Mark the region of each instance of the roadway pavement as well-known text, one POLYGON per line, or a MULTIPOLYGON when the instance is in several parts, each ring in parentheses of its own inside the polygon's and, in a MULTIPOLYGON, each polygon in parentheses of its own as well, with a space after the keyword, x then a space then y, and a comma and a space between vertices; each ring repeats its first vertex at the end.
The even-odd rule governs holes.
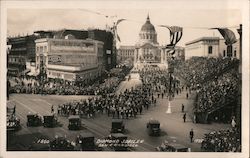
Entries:
MULTIPOLYGON (((137 115, 137 118, 124 119, 126 131, 129 139, 139 139, 144 141, 139 147, 132 149, 135 151, 155 151, 155 147, 156 147, 166 140, 169 142, 175 142, 190 147, 192 151, 200 151, 200 143, 196 142, 190 144, 189 135, 190 128, 194 129, 194 138, 197 140, 203 137, 205 133, 215 130, 224 129, 231 126, 228 124, 194 124, 188 114, 186 123, 183 122, 181 110, 181 104, 185 104, 185 109, 192 109, 194 95, 193 93, 189 99, 185 99, 186 93, 184 90, 181 94, 177 95, 173 101, 171 101, 171 114, 166 113, 168 106, 168 101, 167 97, 161 98, 157 98, 157 102, 156 106, 152 106, 147 110, 143 110, 142 115, 137 115), (152 118, 159 120, 161 124, 161 136, 157 137, 149 136, 146 130, 146 122, 152 118)), ((60 126, 54 128, 34 127, 26 127, 26 115, 30 112, 37 112, 42 115, 50 113, 51 105, 57 106, 59 104, 74 100, 84 99, 91 96, 75 96, 45 95, 21 94, 11 94, 9 104, 16 104, 16 111, 17 115, 21 120, 21 124, 22 128, 13 135, 8 138, 8 150, 27 150, 28 146, 35 139, 40 137, 53 138, 57 135, 62 136, 66 136, 69 140, 73 141, 78 133, 89 132, 93 133, 96 138, 104 138, 110 134, 111 124, 112 118, 107 116, 107 114, 96 114, 96 117, 82 119, 82 123, 84 124, 84 128, 79 131, 70 131, 67 129, 68 121, 67 117, 58 117, 60 124, 60 126)), ((142 83, 141 82, 137 74, 131 74, 131 80, 122 81, 116 92, 118 93, 142 83)))

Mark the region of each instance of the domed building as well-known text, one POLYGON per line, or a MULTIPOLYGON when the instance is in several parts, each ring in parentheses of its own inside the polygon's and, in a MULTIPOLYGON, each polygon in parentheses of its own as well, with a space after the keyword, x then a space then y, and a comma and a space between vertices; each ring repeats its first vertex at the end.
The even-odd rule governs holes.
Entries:
MULTIPOLYGON (((126 60, 130 61, 134 61, 134 64, 136 67, 140 65, 142 66, 145 64, 156 65, 165 67, 167 66, 167 62, 168 54, 166 49, 165 46, 159 46, 159 44, 157 41, 157 33, 155 28, 153 24, 152 24, 148 15, 146 19, 146 22, 143 24, 139 33, 139 39, 137 43, 133 46, 121 46, 118 50, 117 57, 119 61, 126 61, 126 60)), ((181 57, 184 52, 184 49, 180 47, 176 47, 176 51, 177 57, 179 56, 181 57)))
POLYGON ((160 63, 161 61, 161 51, 159 48, 159 44, 157 41, 157 34, 154 26, 150 21, 149 14, 148 16, 145 23, 142 26, 139 35, 139 40, 136 45, 135 59, 135 63, 160 63))
POLYGON ((146 22, 141 28, 141 30, 139 34, 140 39, 139 43, 140 41, 140 44, 150 43, 158 45, 157 38, 157 34, 155 30, 155 27, 151 24, 149 16, 148 15, 146 22))

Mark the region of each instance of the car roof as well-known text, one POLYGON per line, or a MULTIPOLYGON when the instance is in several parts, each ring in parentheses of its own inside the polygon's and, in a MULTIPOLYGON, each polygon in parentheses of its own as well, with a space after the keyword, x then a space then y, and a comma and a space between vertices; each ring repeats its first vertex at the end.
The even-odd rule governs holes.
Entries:
POLYGON ((71 115, 67 118, 70 119, 79 119, 81 118, 77 115, 71 115))
POLYGON ((149 120, 149 123, 152 124, 159 124, 161 123, 157 120, 149 120))
POLYGON ((118 122, 116 123, 120 122, 124 122, 123 121, 122 119, 112 119, 112 122, 118 122))
POLYGON ((179 149, 186 149, 189 148, 181 144, 175 143, 169 143, 168 145, 178 150, 179 149))
POLYGON ((39 114, 37 113, 31 113, 27 114, 27 116, 34 116, 39 114))
POLYGON ((91 133, 89 132, 85 132, 80 134, 78 135, 85 138, 86 137, 93 137, 95 136, 91 133))

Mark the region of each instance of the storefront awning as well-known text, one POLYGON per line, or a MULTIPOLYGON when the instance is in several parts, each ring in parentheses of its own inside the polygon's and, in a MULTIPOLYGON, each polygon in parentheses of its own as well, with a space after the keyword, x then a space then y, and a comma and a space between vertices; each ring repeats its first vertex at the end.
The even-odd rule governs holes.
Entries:
POLYGON ((37 76, 39 74, 35 72, 30 72, 26 74, 29 76, 37 76))

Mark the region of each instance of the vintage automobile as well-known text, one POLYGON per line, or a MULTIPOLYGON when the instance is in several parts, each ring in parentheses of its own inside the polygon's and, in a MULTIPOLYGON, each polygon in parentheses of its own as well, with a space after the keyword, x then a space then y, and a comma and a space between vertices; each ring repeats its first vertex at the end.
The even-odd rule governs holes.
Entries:
POLYGON ((38 113, 34 113, 34 114, 29 113, 27 116, 27 123, 26 123, 28 127, 33 126, 41 126, 42 124, 42 118, 38 113))
POLYGON ((58 122, 57 121, 57 116, 56 118, 55 114, 47 114, 49 115, 44 115, 43 118, 43 126, 46 127, 55 127, 56 126, 58 122))
POLYGON ((114 119, 112 120, 111 133, 124 133, 125 127, 123 120, 119 119, 114 119))
POLYGON ((15 131, 19 130, 21 126, 20 123, 20 119, 18 118, 14 115, 11 115, 7 117, 7 132, 15 131))
POLYGON ((68 127, 69 130, 80 130, 81 128, 81 120, 79 116, 76 115, 72 115, 68 117, 69 122, 68 127))
POLYGON ((39 138, 34 141, 29 148, 29 150, 34 151, 49 151, 50 149, 50 140, 48 138, 42 137, 40 138, 39 138))
POLYGON ((73 151, 75 148, 73 143, 68 140, 64 137, 57 137, 56 135, 56 138, 54 140, 50 141, 50 150, 53 151, 73 151))
POLYGON ((187 152, 191 151, 191 149, 183 145, 176 143, 172 143, 164 142, 166 143, 162 143, 162 145, 156 148, 156 151, 175 152, 187 152))
POLYGON ((161 131, 160 128, 160 122, 157 120, 155 120, 151 119, 147 124, 147 130, 149 135, 152 136, 159 136, 161 131))
POLYGON ((93 134, 91 133, 89 133, 85 132, 87 133, 82 133, 76 137, 75 144, 76 142, 76 146, 79 146, 81 151, 95 151, 97 148, 95 143, 95 139, 93 134))
POLYGON ((122 133, 111 133, 107 139, 113 140, 114 141, 110 144, 109 145, 110 147, 116 151, 129 151, 129 148, 126 142, 127 138, 127 136, 122 133), (114 142, 116 143, 113 143, 114 142))

